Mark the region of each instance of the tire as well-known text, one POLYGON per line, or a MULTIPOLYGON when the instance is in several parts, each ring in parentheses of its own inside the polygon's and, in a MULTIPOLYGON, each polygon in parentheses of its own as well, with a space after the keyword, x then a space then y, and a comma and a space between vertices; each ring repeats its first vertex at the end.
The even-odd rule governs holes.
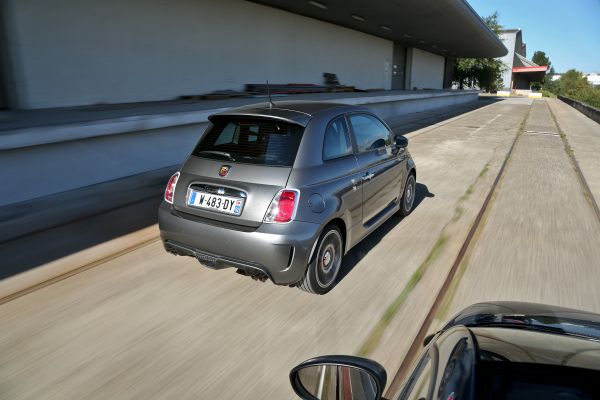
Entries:
POLYGON ((311 260, 308 265, 306 273, 304 277, 297 286, 300 289, 310 293, 322 295, 327 293, 335 286, 337 277, 341 268, 344 246, 341 233, 339 229, 336 225, 328 225, 323 231, 315 248, 315 252, 311 260))
POLYGON ((416 180, 415 175, 412 171, 408 176, 406 183, 404 187, 404 191, 401 199, 399 212, 402 217, 408 216, 412 211, 414 207, 415 194, 416 186, 416 180))

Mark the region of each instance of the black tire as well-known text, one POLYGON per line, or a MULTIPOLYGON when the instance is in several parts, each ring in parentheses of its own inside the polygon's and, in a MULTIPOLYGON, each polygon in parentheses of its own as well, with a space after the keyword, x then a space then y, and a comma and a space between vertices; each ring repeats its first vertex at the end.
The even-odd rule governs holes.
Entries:
POLYGON ((328 293, 335 285, 337 281, 337 276, 341 268, 344 248, 344 244, 340 230, 336 225, 328 225, 323 231, 320 237, 312 258, 308 265, 304 278, 298 283, 297 287, 307 292, 322 295, 328 293))
POLYGON ((415 194, 416 188, 416 181, 415 174, 411 172, 408 177, 405 185, 402 197, 400 203, 400 208, 399 212, 402 217, 408 216, 412 211, 414 207, 415 194))

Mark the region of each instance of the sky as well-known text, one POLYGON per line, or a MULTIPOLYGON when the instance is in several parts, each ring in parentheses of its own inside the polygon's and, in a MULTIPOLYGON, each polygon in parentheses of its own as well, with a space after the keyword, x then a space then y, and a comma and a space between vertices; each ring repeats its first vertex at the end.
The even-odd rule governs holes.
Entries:
POLYGON ((474 10, 482 16, 487 16, 498 10, 499 22, 504 28, 518 28, 522 30, 523 40, 527 46, 527 58, 531 59, 536 50, 545 51, 557 73, 574 68, 585 73, 594 72, 600 73, 600 0, 467 0, 474 10))

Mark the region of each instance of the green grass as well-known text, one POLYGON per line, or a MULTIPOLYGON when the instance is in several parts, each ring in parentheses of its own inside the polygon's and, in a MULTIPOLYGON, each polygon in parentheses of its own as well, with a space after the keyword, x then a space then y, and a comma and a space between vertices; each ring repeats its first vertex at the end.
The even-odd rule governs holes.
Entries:
POLYGON ((385 330, 389 325, 394 317, 397 313, 402 305, 417 285, 429 267, 439 256, 447 241, 448 237, 442 233, 423 262, 412 275, 408 282, 401 292, 386 310, 359 350, 358 355, 362 357, 366 357, 370 355, 378 345, 385 330))

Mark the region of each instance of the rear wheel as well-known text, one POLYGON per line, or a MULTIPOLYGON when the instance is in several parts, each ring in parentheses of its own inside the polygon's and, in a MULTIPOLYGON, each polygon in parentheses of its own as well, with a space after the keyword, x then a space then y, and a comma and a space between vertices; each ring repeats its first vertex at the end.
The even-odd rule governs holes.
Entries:
POLYGON ((324 230, 315 249, 315 253, 307 268, 306 274, 302 281, 298 284, 299 288, 305 291, 316 294, 324 294, 330 291, 336 283, 336 279, 341 266, 343 254, 343 244, 341 232, 336 225, 329 225, 324 230))
POLYGON ((400 210, 400 215, 404 217, 408 215, 412 212, 414 205, 415 196, 416 182, 415 176, 412 172, 409 176, 405 185, 403 194, 401 199, 400 210))

